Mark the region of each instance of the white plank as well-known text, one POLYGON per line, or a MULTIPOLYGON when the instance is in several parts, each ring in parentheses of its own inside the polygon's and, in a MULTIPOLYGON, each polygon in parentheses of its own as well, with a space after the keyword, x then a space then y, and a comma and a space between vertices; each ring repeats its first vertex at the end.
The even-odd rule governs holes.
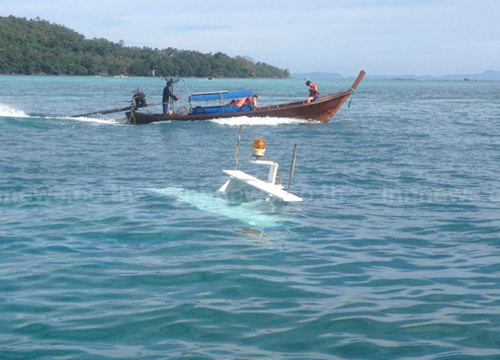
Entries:
POLYGON ((263 181, 239 170, 222 170, 232 178, 246 183, 249 185, 259 189, 269 194, 280 198, 285 201, 291 202, 298 201, 303 201, 303 199, 286 191, 283 190, 280 185, 274 185, 268 182, 263 181))

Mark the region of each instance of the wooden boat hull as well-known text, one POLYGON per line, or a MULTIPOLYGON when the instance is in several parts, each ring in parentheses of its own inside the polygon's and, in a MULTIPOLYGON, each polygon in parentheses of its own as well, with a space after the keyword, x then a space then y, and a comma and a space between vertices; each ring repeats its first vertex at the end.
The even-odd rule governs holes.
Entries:
POLYGON ((317 121, 325 123, 331 119, 343 104, 350 96, 364 76, 365 72, 361 71, 353 85, 348 91, 333 94, 321 97, 310 103, 306 103, 306 101, 259 107, 257 110, 228 113, 212 114, 192 114, 182 115, 174 114, 168 115, 147 113, 135 111, 125 113, 130 124, 145 124, 162 121, 193 121, 219 119, 238 117, 264 117, 291 118, 317 121))

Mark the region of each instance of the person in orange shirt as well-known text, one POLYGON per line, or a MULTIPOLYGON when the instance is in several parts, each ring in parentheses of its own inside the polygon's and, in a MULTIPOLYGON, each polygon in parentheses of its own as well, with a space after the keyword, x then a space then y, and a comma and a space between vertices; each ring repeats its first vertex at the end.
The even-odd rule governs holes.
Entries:
POLYGON ((318 87, 316 83, 312 83, 311 81, 307 81, 305 85, 309 86, 309 96, 307 100, 307 103, 309 103, 314 100, 316 100, 319 96, 319 91, 318 87))
POLYGON ((257 95, 253 95, 253 97, 247 97, 240 99, 236 101, 236 106, 241 107, 242 107, 246 105, 250 107, 253 105, 254 106, 254 110, 257 109, 257 101, 258 97, 257 95))

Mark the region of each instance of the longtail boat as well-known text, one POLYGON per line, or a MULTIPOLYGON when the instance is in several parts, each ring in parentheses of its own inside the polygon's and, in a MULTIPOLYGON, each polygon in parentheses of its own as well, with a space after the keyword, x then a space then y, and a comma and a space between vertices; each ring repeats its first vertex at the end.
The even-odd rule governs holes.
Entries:
MULTIPOLYGON (((128 122, 132 124, 146 124, 154 122, 167 121, 194 121, 229 118, 245 116, 246 117, 264 117, 291 118, 317 121, 325 123, 329 121, 335 114, 346 100, 350 98, 366 73, 362 70, 349 90, 343 92, 322 96, 311 102, 304 101, 265 106, 255 108, 253 105, 231 106, 222 103, 236 97, 251 97, 252 93, 247 91, 225 92, 217 92, 198 94, 191 94, 189 98, 190 104, 190 109, 189 111, 184 107, 175 113, 162 114, 156 114, 140 111, 140 108, 147 106, 135 106, 136 98, 132 102, 131 111, 126 112, 128 122), (216 106, 192 106, 192 101, 206 101, 209 100, 218 100, 221 102, 216 106)), ((142 104, 146 104, 144 94, 139 93, 141 97, 137 98, 137 103, 142 104)))

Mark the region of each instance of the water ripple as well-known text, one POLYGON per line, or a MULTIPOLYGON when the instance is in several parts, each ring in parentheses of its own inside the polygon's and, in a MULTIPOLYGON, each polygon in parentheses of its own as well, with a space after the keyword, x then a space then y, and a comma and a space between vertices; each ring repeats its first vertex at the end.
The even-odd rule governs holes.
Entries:
MULTIPOLYGON (((389 82, 368 81, 356 96, 356 106, 341 109, 329 124, 294 123, 286 120, 278 126, 270 126, 270 118, 244 125, 238 167, 251 173, 250 152, 253 137, 266 137, 268 157, 279 162, 286 181, 294 143, 298 144, 298 158, 291 190, 306 200, 298 205, 268 202, 255 194, 229 200, 216 192, 227 178, 221 169, 233 167, 238 127, 217 122, 156 124, 151 126, 125 126, 106 119, 75 121, 63 115, 78 112, 64 101, 66 92, 54 93, 63 116, 51 116, 49 109, 40 108, 37 116, 17 116, 9 106, 0 120, 0 213, 0 359, 127 359, 191 358, 196 359, 495 359, 500 357, 499 235, 498 146, 498 83, 389 82)), ((73 77, 53 79, 61 89, 88 88, 88 101, 99 83, 111 104, 124 83, 137 87, 136 80, 153 93, 158 85, 150 79, 90 79, 73 77)), ((293 79, 277 91, 259 92, 262 99, 296 93, 293 79)), ((7 88, 22 94, 21 84, 12 82, 7 88)), ((341 80, 322 86, 343 87, 341 80)), ((228 90, 237 82, 227 80, 228 90)))

